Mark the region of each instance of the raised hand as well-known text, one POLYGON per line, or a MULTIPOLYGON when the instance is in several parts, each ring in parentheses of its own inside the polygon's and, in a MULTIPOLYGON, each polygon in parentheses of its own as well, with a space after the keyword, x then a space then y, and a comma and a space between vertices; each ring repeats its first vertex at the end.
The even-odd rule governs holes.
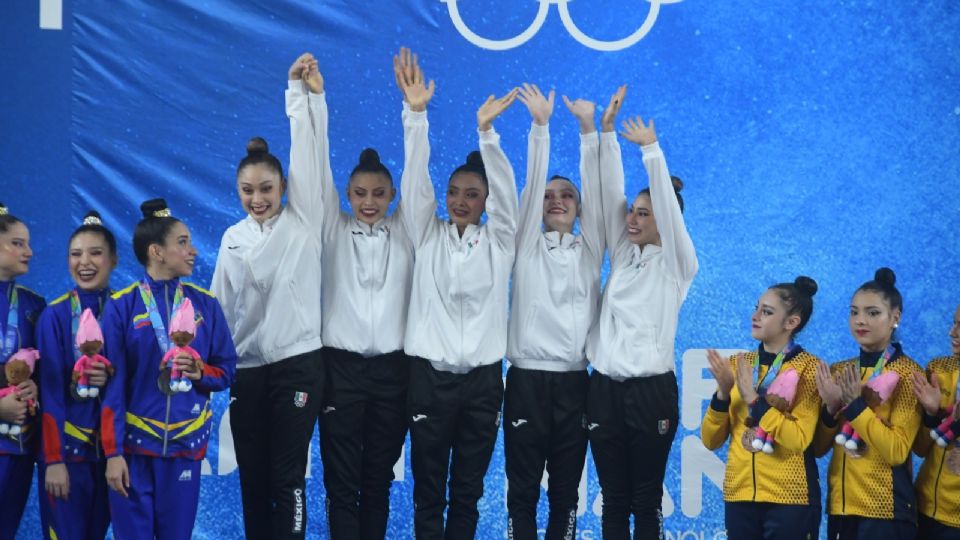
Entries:
POLYGON ((417 55, 412 53, 409 48, 401 47, 399 54, 393 57, 394 75, 398 87, 411 110, 417 112, 426 111, 426 106, 434 94, 435 88, 435 83, 432 79, 426 85, 423 72, 419 65, 417 55))
POLYGON ((307 62, 304 70, 302 76, 310 91, 315 94, 322 94, 324 91, 324 79, 318 68, 318 61, 311 57, 307 62))
POLYGON ((596 106, 593 102, 583 99, 578 99, 571 101, 565 94, 562 98, 567 108, 577 120, 582 134, 592 133, 596 131, 595 122, 595 116, 596 106))
POLYGON ((822 401, 830 414, 833 414, 843 406, 842 397, 842 390, 832 374, 828 365, 824 361, 819 361, 817 365, 816 374, 816 383, 818 391, 822 401))
POLYGON ((713 349, 708 349, 707 353, 709 364, 708 368, 717 382, 717 398, 723 401, 728 400, 732 389, 735 383, 734 378, 734 373, 730 366, 728 361, 721 357, 717 351, 713 349))
POLYGON ((747 361, 743 355, 738 355, 736 363, 736 385, 745 403, 752 404, 759 397, 753 385, 753 367, 751 363, 747 361))
POLYGON ((649 125, 645 125, 640 117, 637 117, 632 119, 628 119, 622 122, 622 128, 621 135, 630 141, 643 146, 651 144, 657 141, 653 118, 649 120, 649 125))
POLYGON ((603 132, 613 132, 615 129, 615 121, 623 104, 627 87, 626 85, 621 85, 611 97, 607 107, 604 111, 601 120, 601 124, 603 132))
POLYGON ((935 375, 931 373, 929 383, 922 372, 911 372, 912 387, 914 392, 928 416, 936 416, 940 408, 940 389, 938 381, 935 375))
POLYGON ((517 97, 528 109, 532 117, 535 124, 543 126, 547 124, 553 112, 554 106, 555 91, 551 90, 546 98, 535 84, 524 83, 520 89, 517 97))
POLYGON ((513 88, 510 92, 499 98, 494 95, 490 95, 477 111, 477 117, 478 127, 480 131, 489 131, 492 127, 492 122, 502 113, 513 104, 519 93, 519 88, 513 88))
POLYGON ((312 54, 307 52, 300 55, 293 63, 289 69, 288 74, 288 80, 301 80, 305 69, 310 61, 314 60, 312 54))

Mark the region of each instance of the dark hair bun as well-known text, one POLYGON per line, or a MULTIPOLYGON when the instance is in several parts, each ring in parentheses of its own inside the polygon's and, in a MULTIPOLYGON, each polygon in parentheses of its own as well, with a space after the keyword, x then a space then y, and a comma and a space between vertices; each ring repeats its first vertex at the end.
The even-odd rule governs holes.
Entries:
POLYGON ((362 167, 379 167, 381 163, 380 157, 377 151, 371 148, 365 148, 361 153, 359 157, 359 165, 362 167))
POLYGON ((485 169, 481 153, 479 151, 475 150, 468 154, 466 161, 466 165, 476 168, 481 169, 485 169))
POLYGON ((84 217, 84 219, 94 217, 92 218, 102 219, 102 217, 100 213, 95 210, 90 210, 84 217))
POLYGON ((671 176, 671 180, 673 188, 676 193, 680 193, 684 186, 683 182, 679 177, 675 176, 671 176))
POLYGON ((794 285, 798 291, 807 296, 812 297, 818 292, 818 285, 812 278, 805 276, 799 276, 794 280, 794 285))
POLYGON ((157 215, 158 212, 169 211, 168 206, 165 200, 161 198, 153 199, 143 202, 140 206, 141 211, 144 219, 162 217, 157 215))
POLYGON ((896 281, 896 277, 894 271, 887 267, 882 267, 875 272, 874 281, 883 286, 890 288, 894 288, 896 281))
POLYGON ((269 149, 266 140, 258 136, 259 137, 254 137, 249 140, 246 146, 247 153, 248 155, 258 153, 268 153, 269 149))

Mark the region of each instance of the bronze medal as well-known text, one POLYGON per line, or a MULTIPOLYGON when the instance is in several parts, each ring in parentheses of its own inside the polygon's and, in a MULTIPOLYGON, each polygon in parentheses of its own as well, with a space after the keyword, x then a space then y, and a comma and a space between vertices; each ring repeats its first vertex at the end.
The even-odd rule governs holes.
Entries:
POLYGON ((757 436, 757 429, 754 427, 747 427, 744 431, 741 439, 741 443, 744 449, 751 453, 756 453, 759 451, 753 447, 753 442, 757 436))

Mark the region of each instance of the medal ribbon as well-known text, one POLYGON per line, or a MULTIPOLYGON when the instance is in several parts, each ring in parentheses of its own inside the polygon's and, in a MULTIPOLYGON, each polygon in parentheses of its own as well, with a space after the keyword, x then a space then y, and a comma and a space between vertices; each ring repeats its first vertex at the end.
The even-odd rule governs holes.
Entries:
POLYGON ((2 348, 0 348, 0 360, 5 361, 15 352, 19 343, 18 316, 19 299, 15 283, 10 282, 11 289, 6 327, 2 344, 2 348))
POLYGON ((790 341, 777 355, 771 365, 762 378, 759 377, 759 367, 760 357, 759 352, 753 363, 753 375, 754 387, 758 395, 762 396, 765 395, 766 390, 778 374, 782 366, 785 357, 791 353, 795 348, 794 342, 790 341), (773 377, 769 377, 772 373, 773 377))
MULTIPOLYGON (((144 304, 146 308, 159 345, 164 355, 171 347, 171 340, 167 333, 163 322, 158 310, 156 302, 146 278, 139 284, 139 290, 144 304)), ((183 302, 183 293, 182 284, 178 282, 174 297, 172 308, 167 318, 172 318, 173 313, 178 309, 183 302)))

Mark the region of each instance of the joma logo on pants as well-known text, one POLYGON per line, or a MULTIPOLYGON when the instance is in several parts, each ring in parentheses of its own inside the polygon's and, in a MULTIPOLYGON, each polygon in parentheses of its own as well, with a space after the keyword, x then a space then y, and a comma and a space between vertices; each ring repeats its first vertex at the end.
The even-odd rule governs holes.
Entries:
POLYGON ((297 487, 293 492, 295 507, 293 526, 292 533, 303 533, 303 490, 297 487))

